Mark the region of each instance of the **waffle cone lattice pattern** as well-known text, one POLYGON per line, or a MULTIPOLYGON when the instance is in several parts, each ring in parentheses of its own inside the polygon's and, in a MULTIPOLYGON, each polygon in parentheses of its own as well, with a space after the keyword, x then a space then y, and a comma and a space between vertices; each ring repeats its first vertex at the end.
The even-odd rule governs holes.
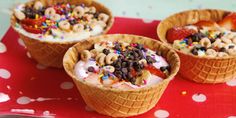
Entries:
MULTIPOLYGON (((63 57, 68 48, 74 45, 77 41, 71 42, 73 41, 57 42, 53 42, 35 39, 33 39, 20 33, 19 34, 21 38, 24 42, 28 50, 32 57, 33 58, 39 63, 43 65, 51 67, 61 68, 63 67, 62 64, 63 57)), ((43 4, 47 6, 54 5, 60 2, 61 3, 62 2, 74 4, 78 4, 83 3, 89 6, 94 6, 100 12, 102 12, 108 14, 110 17, 107 27, 104 30, 102 34, 104 34, 108 32, 108 31, 111 27, 113 25, 114 19, 110 10, 103 5, 95 1, 91 0, 46 0, 40 0, 43 4)), ((11 18, 11 26, 14 27, 16 22, 16 19, 14 15, 12 15, 11 18)), ((28 2, 25 4, 33 4, 35 0, 33 1, 28 2)))
MULTIPOLYGON (((185 78, 189 80, 191 80, 198 83, 223 83, 232 79, 236 76, 236 60, 235 56, 233 57, 222 58, 216 57, 217 58, 203 57, 198 57, 191 54, 186 54, 177 50, 176 50, 178 53, 180 57, 181 63, 180 70, 180 74, 185 78)), ((220 10, 211 10, 207 9, 205 10, 192 10, 179 13, 173 15, 167 18, 160 23, 157 30, 158 35, 161 41, 165 42, 166 43, 171 46, 171 44, 168 44, 166 37, 166 32, 171 28, 177 26, 183 26, 196 23, 201 20, 209 20, 218 21, 222 19, 225 16, 231 12, 220 10)))
POLYGON ((90 38, 89 40, 83 41, 78 43, 68 50, 64 57, 63 62, 64 67, 66 71, 73 79, 78 89, 87 105, 95 110, 99 113, 115 117, 126 117, 141 114, 149 110, 154 107, 162 95, 167 86, 170 81, 176 74, 179 68, 180 64, 179 58, 175 52, 166 46, 157 41, 152 39, 139 36, 129 35, 125 35, 118 34, 114 35, 106 35, 98 37, 90 38), (106 88, 101 86, 97 86, 89 84, 82 80, 76 78, 74 71, 74 67, 78 60, 78 55, 82 50, 87 49, 91 49, 94 43, 102 41, 103 40, 116 41, 120 41, 130 43, 138 43, 143 44, 151 49, 156 50, 160 50, 171 66, 171 70, 170 74, 166 79, 159 83, 155 85, 142 88, 138 89, 128 90, 121 90, 113 88, 106 88))

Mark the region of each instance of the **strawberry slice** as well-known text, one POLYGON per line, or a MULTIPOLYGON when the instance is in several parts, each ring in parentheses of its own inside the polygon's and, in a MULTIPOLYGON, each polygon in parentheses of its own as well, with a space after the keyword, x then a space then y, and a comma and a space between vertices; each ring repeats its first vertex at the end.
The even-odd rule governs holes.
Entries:
POLYGON ((173 43, 175 39, 176 40, 179 40, 187 37, 197 32, 196 31, 196 30, 184 27, 174 27, 170 29, 167 31, 166 39, 167 37, 168 42, 173 43))
POLYGON ((30 25, 28 26, 33 26, 38 25, 36 26, 41 26, 44 21, 47 19, 43 18, 40 18, 42 19, 25 19, 21 21, 21 24, 30 25))
POLYGON ((215 23, 217 22, 211 21, 202 20, 193 25, 200 27, 213 27, 217 24, 215 23))
POLYGON ((42 32, 42 30, 40 29, 34 28, 34 27, 23 24, 22 23, 22 28, 28 32, 36 34, 41 34, 42 32))
POLYGON ((156 68, 153 66, 150 65, 144 68, 147 69, 149 72, 150 70, 150 73, 155 75, 164 79, 166 78, 166 74, 161 71, 161 70, 156 68))
POLYGON ((225 28, 229 30, 236 30, 236 13, 232 13, 227 16, 222 20, 217 23, 220 25, 220 26, 225 28))

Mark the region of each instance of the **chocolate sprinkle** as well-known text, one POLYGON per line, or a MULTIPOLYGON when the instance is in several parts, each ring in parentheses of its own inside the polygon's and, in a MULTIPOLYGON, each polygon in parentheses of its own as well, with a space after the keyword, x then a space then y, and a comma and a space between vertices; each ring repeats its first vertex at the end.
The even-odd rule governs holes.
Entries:
POLYGON ((234 48, 235 46, 234 45, 230 45, 229 48, 230 49, 234 48))
POLYGON ((111 52, 110 51, 109 49, 103 49, 103 53, 107 55, 111 52))
POLYGON ((219 49, 219 52, 226 52, 226 48, 223 47, 219 49))
MULTIPOLYGON (((143 45, 139 44, 132 44, 135 46, 126 46, 125 50, 122 50, 121 44, 119 43, 115 43, 114 48, 112 48, 116 51, 120 51, 121 54, 116 61, 111 64, 115 67, 114 75, 120 79, 121 80, 123 80, 131 82, 133 84, 135 84, 136 79, 135 79, 142 71, 145 67, 144 64, 141 63, 140 65, 139 61, 142 59, 146 59, 147 63, 150 64, 154 63, 157 61, 150 56, 148 56, 144 57, 143 51, 146 50, 147 52, 147 50, 143 45)), ((105 53, 106 52, 104 48, 103 53, 105 53)))
POLYGON ((195 46, 191 51, 192 54, 197 55, 198 55, 198 50, 195 46))

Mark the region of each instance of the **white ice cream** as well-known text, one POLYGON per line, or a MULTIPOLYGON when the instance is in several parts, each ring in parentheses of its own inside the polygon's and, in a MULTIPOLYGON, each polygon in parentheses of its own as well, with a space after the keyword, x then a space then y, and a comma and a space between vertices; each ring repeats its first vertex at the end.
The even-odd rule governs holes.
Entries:
POLYGON ((52 34, 54 35, 50 35, 36 34, 30 33, 24 30, 21 26, 17 27, 14 27, 15 30, 24 35, 33 39, 42 40, 42 41, 59 42, 69 42, 78 41, 88 38, 92 36, 95 36, 101 34, 103 31, 103 27, 99 25, 95 25, 97 26, 94 26, 92 31, 85 31, 77 33, 72 31, 70 32, 63 32, 56 30, 52 30, 52 34), (56 35, 56 37, 52 36, 55 35, 56 35))
MULTIPOLYGON (((109 83, 113 83, 108 79, 107 79, 102 83, 100 82, 99 75, 96 73, 88 72, 88 67, 92 66, 93 68, 94 66, 95 71, 99 71, 99 67, 97 66, 95 61, 91 61, 85 62, 80 60, 75 66, 75 74, 78 80, 84 80, 89 83, 91 84, 98 85, 103 85, 105 86, 111 84, 109 83)), ((144 87, 156 84, 162 81, 165 78, 162 78, 152 74, 152 76, 146 80, 147 83, 145 85, 139 86, 134 85, 129 82, 118 82, 112 85, 113 88, 117 88, 126 90, 129 89, 141 88, 144 87)), ((156 63, 152 63, 154 64, 152 65, 158 69, 163 66, 168 66, 168 64, 164 58, 160 56, 155 55, 155 59, 158 61, 156 63)))

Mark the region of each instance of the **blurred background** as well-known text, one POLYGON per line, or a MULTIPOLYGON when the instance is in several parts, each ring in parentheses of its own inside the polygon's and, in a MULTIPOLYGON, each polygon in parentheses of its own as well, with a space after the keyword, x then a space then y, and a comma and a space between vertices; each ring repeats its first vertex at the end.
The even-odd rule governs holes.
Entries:
MULTIPOLYGON (((138 18, 142 18, 146 21, 148 22, 152 20, 160 20, 174 13, 185 10, 192 9, 201 9, 208 8, 223 9, 227 10, 236 11, 236 0, 96 0, 104 4, 109 8, 110 8, 115 16, 126 17, 138 18)), ((9 22, 10 17, 9 17, 11 13, 10 10, 14 5, 28 1, 29 0, 0 0, 0 41, 5 33, 9 27, 9 22)))

